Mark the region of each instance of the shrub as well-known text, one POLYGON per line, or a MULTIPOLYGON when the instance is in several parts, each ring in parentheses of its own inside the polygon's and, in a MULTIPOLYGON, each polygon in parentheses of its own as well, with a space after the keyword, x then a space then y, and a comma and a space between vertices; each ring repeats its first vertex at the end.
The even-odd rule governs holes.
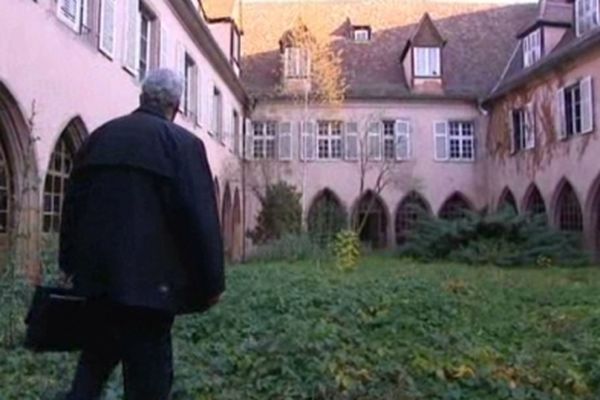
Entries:
POLYGON ((518 216, 512 209, 508 208, 497 213, 489 214, 467 212, 464 218, 452 221, 423 216, 401 251, 402 256, 409 256, 421 261, 446 260, 461 262, 469 264, 488 264, 504 266, 539 265, 542 259, 545 265, 557 264, 571 266, 582 265, 589 261, 579 247, 580 238, 575 235, 551 229, 548 225, 544 216, 518 216))
POLYGON ((326 249, 318 243, 311 239, 308 234, 288 234, 283 235, 281 238, 273 240, 271 242, 260 245, 253 251, 249 258, 251 261, 264 262, 273 262, 277 261, 288 262, 292 262, 324 259, 328 257, 326 249))
POLYGON ((297 191, 295 187, 284 182, 268 185, 264 194, 259 194, 259 200, 261 204, 261 210, 258 216, 255 229, 248 234, 254 244, 264 244, 274 239, 278 239, 288 233, 296 234, 300 233, 301 229, 302 207, 300 202, 301 194, 297 191))
POLYGON ((361 254, 361 245, 359 235, 353 230, 341 230, 335 237, 333 244, 336 266, 342 270, 350 270, 356 268, 361 254))

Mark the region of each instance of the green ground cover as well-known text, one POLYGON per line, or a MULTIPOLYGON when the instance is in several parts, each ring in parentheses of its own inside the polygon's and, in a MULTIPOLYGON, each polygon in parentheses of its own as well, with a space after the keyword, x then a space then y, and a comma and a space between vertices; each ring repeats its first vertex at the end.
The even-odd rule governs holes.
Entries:
MULTIPOLYGON (((220 305, 206 315, 181 318, 175 327, 176 372, 174 399, 474 399, 600 399, 600 269, 505 269, 442 264, 419 265, 386 257, 365 258, 356 272, 341 272, 329 267, 304 263, 250 265, 229 269, 228 292, 220 305)), ((75 359, 68 355, 32 355, 23 350, 0 348, 0 400, 52 399, 69 383, 75 359)), ((113 379, 107 391, 106 399, 120 399, 119 379, 113 379)))

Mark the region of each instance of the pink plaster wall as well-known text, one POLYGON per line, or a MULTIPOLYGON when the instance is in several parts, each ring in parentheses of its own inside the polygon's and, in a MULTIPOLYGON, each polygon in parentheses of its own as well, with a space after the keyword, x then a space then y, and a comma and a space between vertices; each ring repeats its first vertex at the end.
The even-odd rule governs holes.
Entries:
MULTIPOLYGON (((0 55, 0 81, 5 84, 19 103, 27 119, 34 113, 32 136, 40 138, 35 147, 41 179, 45 175, 48 163, 55 144, 64 128, 73 117, 80 116, 90 132, 108 120, 129 112, 137 107, 140 88, 140 83, 122 67, 121 56, 124 45, 124 24, 125 2, 117 2, 116 58, 112 60, 100 53, 94 40, 86 35, 78 35, 59 20, 55 15, 56 2, 52 0, 41 0, 37 3, 30 1, 0 1, 0 55)), ((177 122, 192 131, 204 141, 208 151, 210 162, 215 174, 221 174, 234 157, 232 151, 233 147, 231 115, 234 108, 243 116, 243 107, 229 89, 219 74, 192 40, 166 0, 144 0, 158 17, 162 26, 168 28, 170 41, 180 41, 191 54, 200 68, 201 88, 207 93, 202 105, 201 126, 196 126, 184 117, 178 117, 177 122), (207 134, 211 116, 210 109, 210 97, 215 84, 223 94, 225 143, 218 142, 207 134)))

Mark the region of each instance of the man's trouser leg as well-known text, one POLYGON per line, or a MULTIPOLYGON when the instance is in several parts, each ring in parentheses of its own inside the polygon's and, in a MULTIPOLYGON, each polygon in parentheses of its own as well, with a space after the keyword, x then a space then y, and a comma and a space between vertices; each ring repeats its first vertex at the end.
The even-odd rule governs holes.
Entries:
POLYGON ((111 305, 100 311, 94 310, 97 326, 94 330, 94 337, 90 340, 90 344, 82 353, 73 384, 68 400, 99 400, 104 385, 117 364, 121 361, 123 365, 126 400, 167 400, 172 386, 173 376, 171 333, 173 317, 160 312, 138 308, 115 305, 111 305))

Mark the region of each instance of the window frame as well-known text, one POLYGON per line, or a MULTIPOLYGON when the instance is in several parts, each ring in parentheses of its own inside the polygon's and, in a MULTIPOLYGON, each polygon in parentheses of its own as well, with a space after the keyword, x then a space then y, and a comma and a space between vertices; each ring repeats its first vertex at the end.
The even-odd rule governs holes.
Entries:
POLYGON ((512 109, 511 116, 511 126, 512 128, 511 133, 512 153, 515 154, 521 151, 526 149, 527 143, 526 144, 527 136, 527 111, 524 107, 512 109))
POLYGON ((475 125, 473 121, 461 120, 448 120, 448 131, 447 133, 448 137, 447 142, 448 146, 447 150, 448 154, 448 161, 457 162, 473 162, 476 160, 475 131, 475 125), (453 141, 458 143, 459 157, 453 156, 453 149, 452 147, 453 141), (470 143, 469 147, 471 155, 470 157, 465 157, 465 143, 470 143), (458 135, 453 134, 453 126, 458 125, 458 135), (470 136, 465 135, 465 128, 470 127, 470 136))
POLYGON ((215 85, 212 92, 212 101, 211 124, 211 130, 214 135, 222 144, 224 140, 223 129, 223 95, 220 89, 215 85))
POLYGON ((277 122, 273 120, 261 120, 255 121, 251 121, 252 133, 252 147, 250 150, 251 158, 255 160, 277 160, 278 156, 277 147, 277 122), (257 144, 260 144, 262 151, 257 153, 257 144), (272 148, 272 156, 267 150, 272 148), (259 125, 260 129, 256 130, 259 125), (260 135, 256 133, 260 131, 260 135))
POLYGON ((541 28, 538 28, 530 33, 522 39, 523 43, 523 57, 524 67, 526 68, 538 62, 542 57, 542 44, 543 36, 541 32, 541 28))
POLYGON ((371 28, 368 26, 353 26, 352 29, 352 38, 353 42, 358 43, 366 43, 371 41, 372 33, 371 28))
POLYGON ((287 79, 308 79, 310 75, 310 55, 308 49, 290 46, 284 48, 284 77, 287 79), (303 58, 305 62, 302 62, 303 58))
POLYGON ((382 157, 384 161, 396 161, 396 120, 386 119, 382 121, 382 157), (390 142, 391 144, 391 155, 388 153, 390 142))
POLYGON ((575 13, 576 33, 578 37, 583 35, 600 27, 600 0, 576 0, 575 5, 575 13))
POLYGON ((316 160, 321 161, 339 161, 344 159, 344 134, 343 130, 344 124, 342 120, 318 120, 316 128, 316 160), (327 153, 326 157, 321 155, 321 143, 326 144, 327 153), (322 126, 326 126, 325 134, 322 134, 322 126), (339 150, 339 154, 335 153, 334 149, 339 150))
POLYGON ((413 64, 414 78, 435 79, 441 78, 443 73, 442 68, 442 50, 440 47, 432 46, 420 46, 414 47, 413 56, 413 64), (435 68, 432 68, 431 61, 431 55, 433 51, 438 55, 436 60, 437 64, 437 74, 434 74, 435 68), (419 67, 420 65, 421 56, 425 56, 424 61, 425 70, 421 71, 419 67))

